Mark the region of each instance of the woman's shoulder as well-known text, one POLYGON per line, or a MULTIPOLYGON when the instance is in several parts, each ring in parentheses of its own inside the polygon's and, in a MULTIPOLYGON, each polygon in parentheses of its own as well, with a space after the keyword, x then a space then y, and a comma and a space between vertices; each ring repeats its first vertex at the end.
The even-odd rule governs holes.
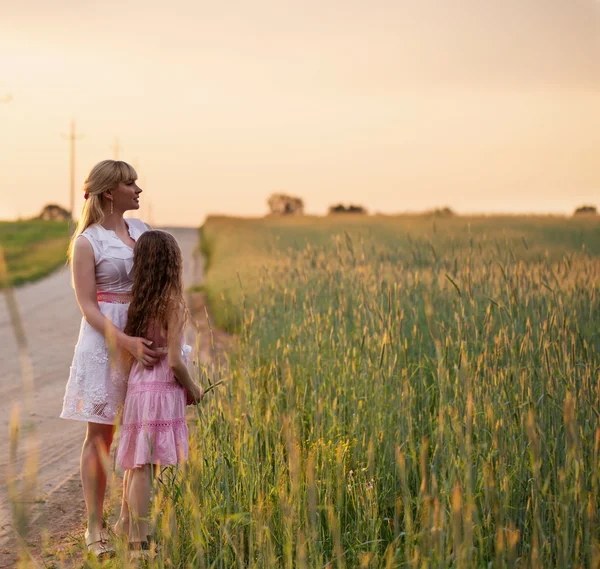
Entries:
POLYGON ((87 242, 92 248, 96 262, 98 261, 104 248, 104 241, 106 241, 107 237, 104 230, 100 224, 91 224, 77 236, 75 247, 79 247, 78 242, 83 241, 87 242))
POLYGON ((96 242, 101 241, 105 238, 105 234, 106 230, 98 223, 94 223, 89 226, 83 231, 81 232, 80 236, 86 237, 89 241, 96 242))

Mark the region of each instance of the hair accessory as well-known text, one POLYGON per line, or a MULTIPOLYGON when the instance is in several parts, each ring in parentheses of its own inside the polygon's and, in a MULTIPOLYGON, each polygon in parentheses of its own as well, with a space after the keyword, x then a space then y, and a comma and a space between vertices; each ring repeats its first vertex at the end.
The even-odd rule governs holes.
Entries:
POLYGON ((84 199, 88 200, 87 199, 89 198, 89 194, 87 191, 84 195, 84 199))

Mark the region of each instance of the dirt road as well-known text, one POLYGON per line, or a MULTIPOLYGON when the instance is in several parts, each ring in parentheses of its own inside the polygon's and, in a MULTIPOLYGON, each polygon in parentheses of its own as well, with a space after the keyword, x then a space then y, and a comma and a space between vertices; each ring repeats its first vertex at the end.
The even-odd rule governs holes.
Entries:
MULTIPOLYGON (((79 458, 86 427, 85 423, 59 419, 65 387, 78 334, 81 317, 70 283, 69 271, 65 268, 37 283, 25 286, 16 291, 16 297, 26 336, 33 369, 34 384, 33 407, 31 412, 23 411, 23 387, 16 343, 4 297, 0 294, 0 478, 6 481, 10 450, 9 423, 15 406, 20 406, 20 433, 17 464, 19 473, 22 469, 25 452, 23 445, 28 429, 33 429, 37 437, 38 467, 36 492, 32 512, 35 521, 33 534, 38 536, 42 525, 50 529, 50 535, 68 532, 73 524, 83 520, 83 502, 78 478, 79 458)), ((178 240, 183 252, 185 267, 184 277, 187 287, 200 281, 201 269, 193 254, 198 241, 198 229, 178 228, 169 230, 178 240)), ((5 484, 0 487, 0 567, 9 567, 14 556, 10 512, 5 484)))

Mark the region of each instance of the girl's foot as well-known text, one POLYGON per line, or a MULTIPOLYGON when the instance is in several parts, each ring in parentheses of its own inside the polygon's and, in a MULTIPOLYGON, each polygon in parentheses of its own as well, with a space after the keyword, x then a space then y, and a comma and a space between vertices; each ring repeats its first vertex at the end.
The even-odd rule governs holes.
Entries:
POLYGON ((148 541, 143 541, 139 542, 129 542, 129 552, 130 560, 139 560, 141 559, 146 560, 155 559, 155 548, 151 547, 150 542, 148 541))
POLYGON ((116 523, 114 527, 114 532, 116 536, 120 538, 129 537, 129 519, 120 518, 116 523))
POLYGON ((101 530, 97 532, 90 532, 86 529, 85 536, 85 542, 88 552, 98 558, 98 560, 102 560, 109 559, 115 556, 115 550, 111 546, 105 531, 101 530))

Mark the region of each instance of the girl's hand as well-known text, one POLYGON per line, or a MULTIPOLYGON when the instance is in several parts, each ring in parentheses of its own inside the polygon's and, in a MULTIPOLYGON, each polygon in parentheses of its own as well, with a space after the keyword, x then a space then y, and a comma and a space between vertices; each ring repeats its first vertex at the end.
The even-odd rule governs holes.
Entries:
POLYGON ((187 402, 186 400, 187 405, 196 405, 201 402, 205 394, 205 393, 201 386, 194 383, 191 390, 186 390, 186 396, 187 402))
POLYGON ((144 338, 138 337, 127 337, 127 338, 124 344, 124 349, 128 351, 133 357, 147 369, 152 369, 160 359, 158 353, 149 347, 152 346, 153 342, 144 338))

